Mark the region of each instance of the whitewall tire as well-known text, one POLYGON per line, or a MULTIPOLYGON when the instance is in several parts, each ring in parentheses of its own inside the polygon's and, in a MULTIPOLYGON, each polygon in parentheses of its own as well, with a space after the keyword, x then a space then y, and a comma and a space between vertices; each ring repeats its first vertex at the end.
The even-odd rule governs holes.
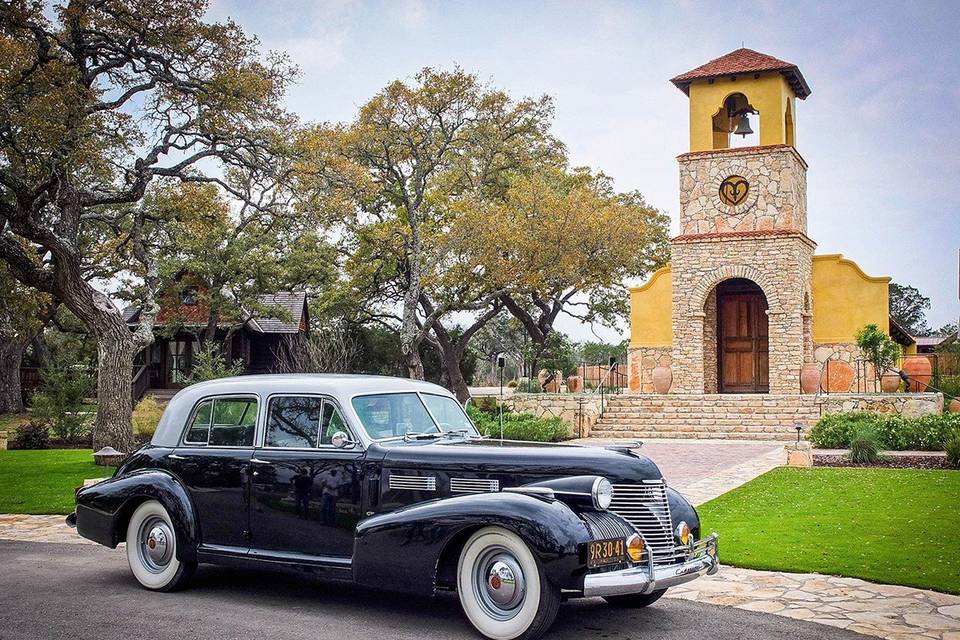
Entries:
POLYGON ((196 566, 194 563, 184 563, 177 559, 177 536, 171 518, 162 504, 154 500, 149 500, 138 506, 129 520, 126 535, 126 550, 130 569, 140 584, 147 589, 159 591, 169 591, 182 587, 191 576, 196 566))
POLYGON ((531 640, 543 634, 555 620, 560 602, 560 590, 549 583, 539 561, 523 540, 514 533, 498 527, 487 527, 476 532, 464 545, 459 560, 457 574, 457 587, 462 608, 467 618, 477 631, 491 640, 531 640))

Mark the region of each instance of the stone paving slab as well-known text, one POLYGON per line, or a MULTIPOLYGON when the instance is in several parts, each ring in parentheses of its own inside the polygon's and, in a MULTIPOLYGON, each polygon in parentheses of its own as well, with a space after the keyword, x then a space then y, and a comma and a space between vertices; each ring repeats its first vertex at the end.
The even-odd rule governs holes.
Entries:
POLYGON ((38 542, 80 544, 96 544, 79 536, 74 528, 67 526, 62 515, 40 515, 0 514, 0 539, 38 542))
MULTIPOLYGON (((681 492, 697 506, 785 463, 784 442, 709 440, 645 439, 639 451, 657 464, 669 485, 681 492)), ((624 442, 624 439, 611 439, 592 438, 575 440, 574 443, 589 446, 603 446, 616 442, 624 442)))
POLYGON ((759 571, 722 566, 718 573, 669 590, 665 596, 768 613, 844 629, 889 640, 905 640, 909 638, 924 638, 938 640, 960 640, 960 596, 901 586, 877 584, 858 579, 822 575, 759 571))

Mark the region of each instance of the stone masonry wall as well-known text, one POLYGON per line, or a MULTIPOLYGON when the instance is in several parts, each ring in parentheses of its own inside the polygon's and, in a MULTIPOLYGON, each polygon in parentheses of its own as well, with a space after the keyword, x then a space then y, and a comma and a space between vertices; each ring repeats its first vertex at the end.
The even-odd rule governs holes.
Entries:
POLYGON ((858 363, 857 360, 862 358, 862 354, 855 343, 815 343, 814 348, 814 361, 823 366, 827 360, 841 361, 849 365, 854 371, 854 377, 849 387, 846 391, 852 393, 862 392, 869 393, 875 393, 880 391, 879 385, 874 373, 874 366, 869 363, 858 363))
POLYGON ((769 146, 690 153, 678 157, 680 168, 681 234, 672 243, 673 310, 672 314, 674 393, 688 394, 717 392, 716 286, 728 278, 750 279, 764 291, 768 305, 770 394, 799 394, 799 374, 803 363, 812 357, 810 300, 812 289, 812 258, 815 245, 806 235, 806 163, 791 146, 769 146), (735 207, 722 202, 719 195, 720 184, 725 178, 736 175, 750 183, 746 199, 735 207))
POLYGON ((671 347, 666 346, 662 347, 636 347, 628 350, 628 387, 631 392, 648 393, 655 393, 652 381, 652 370, 658 366, 665 366, 670 367, 672 364, 671 347))
POLYGON ((681 235, 751 231, 768 231, 776 229, 807 234, 806 164, 796 150, 788 146, 770 146, 688 153, 679 156, 680 174, 681 235), (726 178, 735 175, 744 178, 750 185, 746 199, 737 206, 728 205, 719 200, 720 183, 726 178))
POLYGON ((673 243, 673 344, 672 353, 674 380, 672 393, 700 393, 716 391, 716 367, 715 304, 706 304, 717 284, 732 278, 747 278, 763 289, 768 304, 770 393, 790 394, 799 392, 800 370, 811 348, 804 344, 804 293, 811 290, 813 243, 805 236, 797 234, 753 237, 714 236, 687 240, 675 239, 673 243))
POLYGON ((893 393, 889 394, 828 394, 819 396, 823 414, 829 414, 845 412, 860 411, 908 417, 917 417, 930 414, 937 414, 943 412, 944 398, 941 393, 893 393))

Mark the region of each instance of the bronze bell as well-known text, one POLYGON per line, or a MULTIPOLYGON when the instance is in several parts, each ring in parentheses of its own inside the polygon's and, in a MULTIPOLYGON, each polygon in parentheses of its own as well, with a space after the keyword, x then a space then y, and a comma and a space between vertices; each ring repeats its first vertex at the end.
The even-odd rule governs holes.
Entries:
POLYGON ((743 113, 740 117, 740 119, 734 133, 740 135, 744 137, 754 133, 750 126, 747 113, 743 113))

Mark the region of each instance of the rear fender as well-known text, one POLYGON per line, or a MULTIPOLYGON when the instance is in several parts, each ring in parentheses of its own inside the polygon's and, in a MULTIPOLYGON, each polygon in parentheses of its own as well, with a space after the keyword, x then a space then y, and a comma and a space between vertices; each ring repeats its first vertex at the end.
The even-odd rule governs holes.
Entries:
POLYGON ((432 594, 437 587, 440 558, 457 559, 460 551, 451 546, 461 545, 473 531, 486 526, 498 526, 516 533, 526 542, 541 562, 552 584, 564 589, 581 589, 585 572, 586 544, 590 537, 586 526, 572 510, 562 502, 516 493, 485 493, 436 500, 373 516, 361 522, 357 528, 353 564, 355 580, 361 584, 388 588, 415 593, 432 594))
POLYGON ((76 526, 80 535, 112 548, 125 539, 129 518, 138 505, 147 500, 153 499, 161 503, 169 514, 178 536, 177 553, 178 560, 192 562, 196 560, 196 550, 200 540, 200 531, 194 507, 187 491, 172 474, 159 470, 141 470, 115 477, 85 488, 77 492, 76 526))

